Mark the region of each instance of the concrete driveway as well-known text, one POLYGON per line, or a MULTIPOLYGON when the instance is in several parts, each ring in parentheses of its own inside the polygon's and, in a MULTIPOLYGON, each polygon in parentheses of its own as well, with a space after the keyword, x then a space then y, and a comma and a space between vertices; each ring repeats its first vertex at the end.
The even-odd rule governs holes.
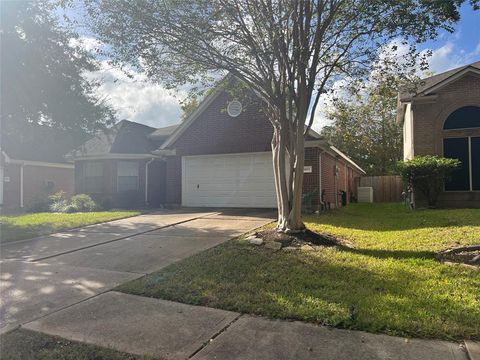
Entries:
POLYGON ((1 301, 0 318, 2 332, 70 306, 112 289, 122 283, 154 271, 272 221, 275 215, 272 211, 260 210, 217 210, 209 211, 201 210, 181 209, 175 211, 167 210, 91 226, 33 239, 10 243, 1 246, 0 281, 1 301))

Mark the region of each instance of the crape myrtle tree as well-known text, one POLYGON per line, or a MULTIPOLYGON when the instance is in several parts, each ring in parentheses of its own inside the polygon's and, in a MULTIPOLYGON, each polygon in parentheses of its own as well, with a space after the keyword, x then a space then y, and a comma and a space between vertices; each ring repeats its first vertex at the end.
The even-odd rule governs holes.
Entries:
MULTIPOLYGON (((301 210, 304 157, 304 135, 310 129, 321 94, 329 89, 333 81, 346 74, 353 77, 362 76, 377 58, 379 47, 398 37, 413 44, 436 37, 439 28, 450 30, 453 23, 459 19, 459 8, 463 0, 269 0, 83 0, 89 17, 91 28, 108 47, 112 61, 129 65, 146 72, 149 77, 171 87, 197 82, 223 74, 230 73, 254 91, 262 100, 264 112, 273 126, 272 148, 274 173, 278 203, 278 231, 293 232, 303 230, 301 210)), ((471 0, 473 6, 479 0, 471 0)))

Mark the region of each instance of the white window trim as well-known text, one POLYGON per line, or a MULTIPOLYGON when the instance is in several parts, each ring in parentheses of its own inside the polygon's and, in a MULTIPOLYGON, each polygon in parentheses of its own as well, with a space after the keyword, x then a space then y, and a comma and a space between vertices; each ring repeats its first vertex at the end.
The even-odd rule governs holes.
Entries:
POLYGON ((135 163, 137 166, 137 172, 136 179, 137 177, 136 184, 136 188, 134 189, 124 190, 121 192, 126 191, 138 191, 140 187, 140 165, 138 161, 124 160, 120 160, 117 162, 116 171, 116 191, 119 192, 118 185, 119 184, 118 179, 120 177, 118 169, 118 164, 122 162, 128 162, 135 163))

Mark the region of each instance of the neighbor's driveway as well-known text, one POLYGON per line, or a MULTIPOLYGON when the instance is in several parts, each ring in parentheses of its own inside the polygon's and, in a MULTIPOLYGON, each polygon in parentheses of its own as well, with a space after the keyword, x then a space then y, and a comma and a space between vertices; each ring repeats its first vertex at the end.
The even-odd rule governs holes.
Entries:
POLYGON ((255 210, 237 210, 213 211, 183 209, 174 211, 167 210, 101 224, 87 226, 83 228, 28 240, 1 245, 0 286, 1 295, 0 312, 1 332, 69 306, 109 290, 124 282, 134 279, 213 246, 272 221, 274 215, 271 211, 255 210))

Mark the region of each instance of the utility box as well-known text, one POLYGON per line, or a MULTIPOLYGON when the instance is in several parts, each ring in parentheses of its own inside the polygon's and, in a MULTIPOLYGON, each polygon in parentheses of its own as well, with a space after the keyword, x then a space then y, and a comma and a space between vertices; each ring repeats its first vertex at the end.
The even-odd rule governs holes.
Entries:
POLYGON ((358 202, 361 203, 373 203, 373 187, 358 187, 358 202))

